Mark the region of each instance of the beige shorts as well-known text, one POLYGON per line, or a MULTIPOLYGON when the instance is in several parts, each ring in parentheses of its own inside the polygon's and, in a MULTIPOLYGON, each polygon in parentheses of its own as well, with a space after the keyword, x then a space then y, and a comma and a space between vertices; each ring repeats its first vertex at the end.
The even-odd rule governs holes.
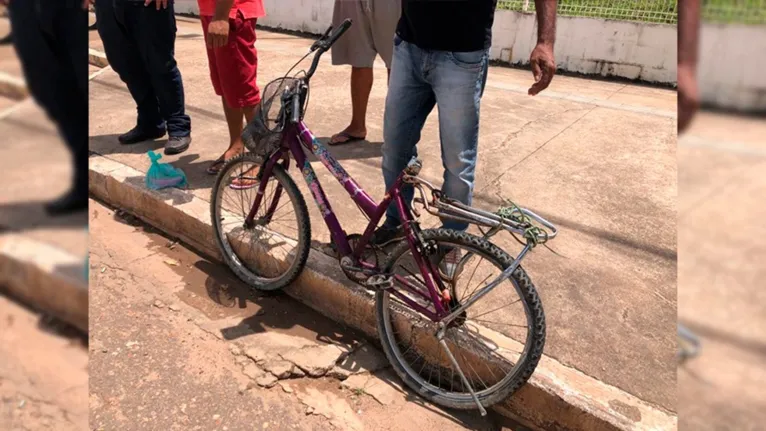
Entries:
POLYGON ((393 39, 401 11, 401 0, 335 0, 333 18, 333 28, 341 24, 346 18, 350 18, 353 23, 351 27, 332 47, 332 64, 337 65, 350 65, 354 67, 373 67, 376 55, 380 55, 388 68, 390 68, 393 52, 393 39))

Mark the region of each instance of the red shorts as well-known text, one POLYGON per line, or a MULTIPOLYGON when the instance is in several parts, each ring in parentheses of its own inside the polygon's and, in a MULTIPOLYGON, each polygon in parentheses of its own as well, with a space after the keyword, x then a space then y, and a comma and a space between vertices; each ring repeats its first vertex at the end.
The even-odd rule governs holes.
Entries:
MULTIPOLYGON (((226 104, 232 108, 240 108, 254 106, 260 103, 261 98, 259 89, 256 83, 257 71, 257 51, 255 47, 256 35, 255 28, 257 19, 245 19, 242 13, 238 12, 235 18, 229 18, 230 28, 228 42, 226 46, 214 49, 208 46, 207 53, 212 84, 217 95, 222 96, 226 104)), ((204 37, 207 41, 208 27, 212 19, 212 16, 201 16, 204 37)))

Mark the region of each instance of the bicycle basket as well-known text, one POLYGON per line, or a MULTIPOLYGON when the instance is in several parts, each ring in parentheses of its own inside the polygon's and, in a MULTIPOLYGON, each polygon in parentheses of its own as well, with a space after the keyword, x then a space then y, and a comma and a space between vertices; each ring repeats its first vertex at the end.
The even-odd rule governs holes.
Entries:
POLYGON ((263 89, 261 102, 256 108, 254 118, 246 127, 242 134, 243 142, 247 149, 261 159, 266 159, 279 148, 286 119, 282 104, 282 96, 285 90, 295 88, 300 81, 295 78, 282 77, 271 82, 263 89))

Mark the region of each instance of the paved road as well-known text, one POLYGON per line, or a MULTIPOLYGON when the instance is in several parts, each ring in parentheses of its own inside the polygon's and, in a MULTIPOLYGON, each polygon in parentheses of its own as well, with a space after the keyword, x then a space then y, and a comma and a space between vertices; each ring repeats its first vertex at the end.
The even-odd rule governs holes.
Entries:
POLYGON ((154 233, 130 218, 124 218, 96 202, 91 202, 91 304, 90 383, 91 429, 104 430, 124 429, 201 430, 328 430, 396 430, 403 429, 444 430, 524 430, 497 417, 482 418, 476 413, 443 411, 402 389, 379 351, 349 329, 341 327, 284 295, 252 295, 223 268, 154 233))
POLYGON ((60 324, 36 313, 6 297, 0 288, 0 430, 44 430, 81 431, 88 428, 88 352, 82 336, 60 324))

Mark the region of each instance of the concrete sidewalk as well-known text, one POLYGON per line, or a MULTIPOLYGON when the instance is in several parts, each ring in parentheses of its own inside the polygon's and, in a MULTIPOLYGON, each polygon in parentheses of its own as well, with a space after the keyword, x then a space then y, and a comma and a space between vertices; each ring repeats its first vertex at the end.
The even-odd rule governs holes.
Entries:
MULTIPOLYGON (((494 210, 504 198, 510 198, 550 218, 562 228, 561 238, 551 244, 565 259, 541 249, 524 265, 540 290, 548 323, 546 354, 576 369, 667 410, 675 411, 676 242, 675 237, 675 93, 669 90, 558 76, 547 93, 534 99, 525 94, 531 80, 530 72, 492 67, 482 106, 482 124, 476 206, 494 210)), ((210 85, 200 24, 180 21, 176 51, 186 88, 187 111, 192 117, 194 143, 184 155, 163 158, 187 172, 191 193, 208 201, 213 178, 204 173, 209 163, 223 153, 229 139, 219 101, 210 85)), ((128 147, 119 146, 115 137, 133 126, 136 109, 124 85, 112 71, 91 80, 91 151, 144 173, 150 164, 145 152, 161 148, 165 141, 128 147)), ((384 70, 380 68, 370 101, 368 142, 332 149, 334 155, 372 196, 382 197, 383 187, 379 172, 383 106, 386 91, 384 70)), ((345 127, 349 117, 348 69, 331 67, 328 54, 314 79, 307 121, 317 135, 326 138, 345 127)), ((310 45, 309 39, 259 30, 259 85, 284 74, 310 45)), ((315 164, 315 168, 347 232, 361 232, 365 225, 353 203, 325 170, 315 164)), ((442 169, 438 154, 438 124, 436 111, 425 125, 421 146, 425 178, 440 183, 442 169)), ((327 241, 329 235, 316 209, 310 207, 314 240, 327 241)), ((498 240, 498 245, 516 250, 510 239, 498 240)), ((297 180, 306 197, 306 186, 297 180)))
POLYGON ((766 292, 764 285, 766 254, 766 228, 763 221, 766 216, 766 181, 762 173, 766 166, 766 125, 762 120, 701 113, 687 134, 679 140, 679 203, 678 316, 680 321, 698 334, 702 342, 701 353, 678 371, 678 382, 680 429, 701 430, 761 430, 766 420, 766 394, 763 390, 766 380, 763 365, 766 355, 766 292))

